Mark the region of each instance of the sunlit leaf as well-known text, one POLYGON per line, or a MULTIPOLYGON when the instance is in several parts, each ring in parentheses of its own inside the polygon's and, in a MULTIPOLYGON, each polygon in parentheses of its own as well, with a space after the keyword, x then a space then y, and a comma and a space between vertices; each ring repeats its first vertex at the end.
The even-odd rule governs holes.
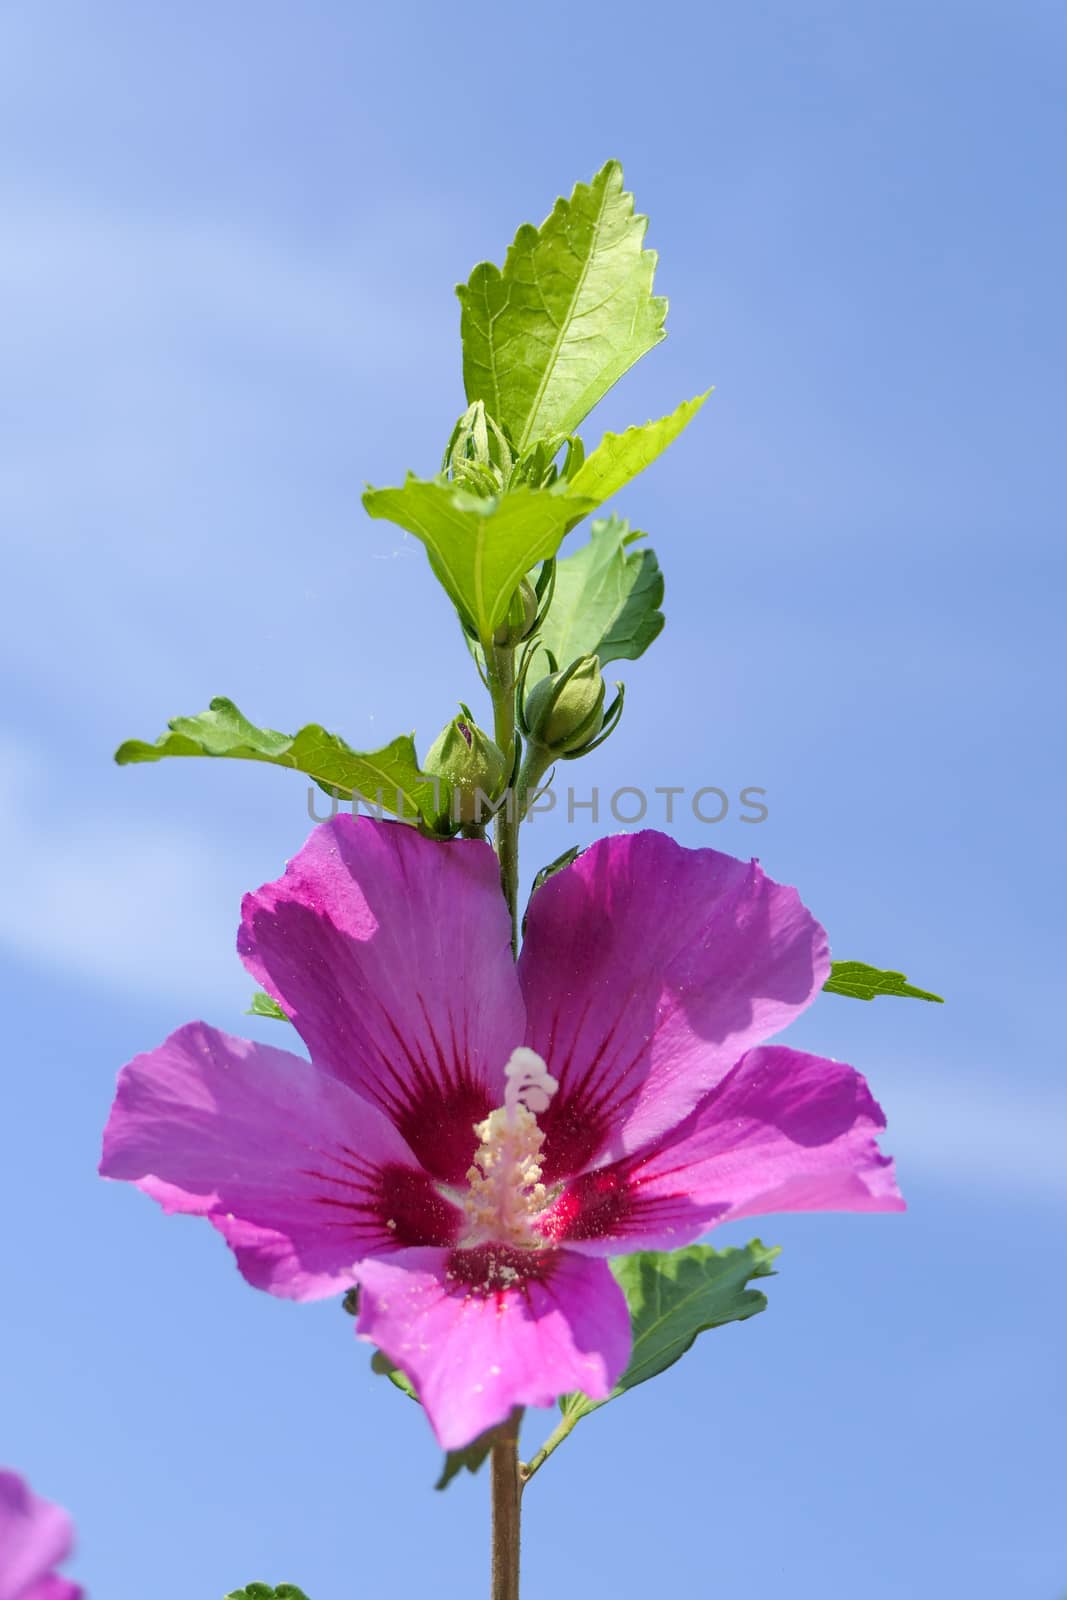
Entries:
POLYGON ((654 461, 683 431, 702 407, 710 391, 684 402, 670 415, 642 425, 633 425, 620 434, 609 432, 569 481, 569 492, 589 496, 601 503, 610 498, 654 461))
POLYGON ((504 425, 520 453, 538 439, 571 433, 628 368, 665 336, 666 301, 651 294, 657 255, 642 247, 648 219, 634 214, 633 197, 623 189, 622 169, 617 161, 609 161, 589 184, 577 184, 569 201, 561 198, 540 228, 524 224, 508 251, 503 270, 488 262, 476 266, 467 284, 459 286, 464 376, 468 401, 482 400, 496 421, 504 425))
POLYGON ((246 1014, 256 1016, 285 1021, 290 1020, 285 1012, 271 996, 262 991, 256 991, 252 996, 250 1005, 246 1014))
POLYGON ((169 721, 168 732, 152 743, 130 739, 119 748, 114 758, 120 765, 155 762, 172 757, 207 757, 257 761, 302 772, 326 790, 346 798, 357 795, 372 806, 408 820, 420 819, 430 826, 448 807, 447 785, 420 770, 412 737, 404 734, 376 751, 358 752, 319 725, 310 723, 292 736, 254 725, 230 699, 214 698, 206 712, 169 721))
POLYGON ((425 546, 434 572, 464 619, 485 647, 506 615, 511 598, 526 573, 538 563, 555 555, 567 530, 596 505, 592 499, 571 495, 565 483, 550 489, 521 488, 493 497, 477 497, 441 480, 423 480, 411 476, 401 488, 369 489, 362 500, 370 516, 388 519, 415 535, 425 546))

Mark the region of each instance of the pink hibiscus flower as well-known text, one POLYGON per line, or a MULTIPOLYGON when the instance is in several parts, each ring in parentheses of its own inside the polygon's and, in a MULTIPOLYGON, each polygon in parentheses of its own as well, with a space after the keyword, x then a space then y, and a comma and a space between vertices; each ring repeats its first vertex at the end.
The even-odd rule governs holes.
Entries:
POLYGON ((360 1285, 358 1335, 378 1346, 412 1381, 442 1446, 457 1449, 521 1405, 546 1405, 572 1389, 603 1399, 626 1367, 631 1339, 626 1303, 604 1258, 627 1251, 681 1247, 724 1220, 770 1210, 902 1210, 890 1163, 875 1147, 884 1120, 863 1079, 846 1065, 764 1042, 812 1002, 829 972, 827 938, 792 889, 773 883, 758 867, 710 850, 687 850, 654 831, 600 840, 534 894, 521 958, 514 964, 494 853, 481 841, 430 842, 408 827, 341 815, 318 828, 278 881, 245 898, 238 948, 247 968, 294 1022, 311 1060, 192 1023, 123 1069, 105 1139, 102 1174, 135 1182, 168 1210, 205 1215, 228 1240, 248 1281, 275 1294, 306 1300, 360 1285))
POLYGON ((80 1600, 83 1592, 79 1586, 59 1576, 53 1569, 70 1554, 73 1543, 73 1530, 70 1518, 61 1508, 36 1496, 21 1477, 12 1471, 0 1468, 0 1600, 80 1600))

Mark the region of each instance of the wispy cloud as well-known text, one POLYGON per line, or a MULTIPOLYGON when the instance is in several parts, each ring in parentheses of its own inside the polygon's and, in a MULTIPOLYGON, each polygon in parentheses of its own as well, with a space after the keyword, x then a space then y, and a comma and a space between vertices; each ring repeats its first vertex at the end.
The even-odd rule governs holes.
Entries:
POLYGON ((79 209, 64 198, 46 206, 7 192, 4 197, 3 251, 0 255, 0 286, 8 304, 17 303, 21 316, 7 319, 4 340, 15 348, 46 341, 59 347, 73 336, 81 349, 110 344, 117 327, 124 332, 124 344, 147 332, 173 358, 180 358, 183 338, 191 336, 199 344, 231 346, 251 334, 259 358, 281 350, 362 372, 382 359, 394 367, 406 348, 417 351, 425 336, 418 304, 412 305, 410 291, 395 281, 395 302, 382 307, 383 284, 379 274, 372 292, 362 265, 364 251, 359 240, 322 249, 215 222, 79 209))
POLYGON ((19 680, 54 693, 59 704, 101 707, 130 701, 133 661, 138 682, 188 682, 190 596, 195 614, 197 656, 226 663, 249 616, 258 632, 280 623, 279 585, 286 584, 287 641, 302 600, 317 611, 314 638, 350 630, 337 584, 322 577, 340 563, 353 584, 372 557, 395 550, 401 535, 362 518, 357 497, 369 458, 341 457, 324 479, 319 440, 333 427, 345 441, 403 414, 406 379, 435 339, 455 357, 439 312, 444 289, 425 301, 420 277, 406 266, 417 253, 399 225, 396 271, 369 277, 366 261, 382 256, 374 237, 295 242, 241 223, 88 209, 68 196, 0 191, 0 295, 7 309, 0 335, 7 447, 0 458, 0 521, 4 526, 8 607, 0 650, 19 680), (338 520, 335 470, 344 472, 343 509, 361 535, 342 548, 331 534, 338 520), (93 673, 70 672, 75 659, 92 659, 93 673), (303 564, 295 594, 292 577, 297 550, 303 564))
POLYGON ((996 1081, 961 1067, 957 1074, 939 1068, 901 1078, 898 1073, 882 1075, 883 1103, 890 1119, 890 1134, 884 1143, 897 1155, 904 1177, 910 1168, 927 1180, 970 1188, 1008 1198, 1030 1197, 1053 1202, 1067 1201, 1067 1093, 1015 1078, 996 1081))
POLYGON ((232 1004, 251 988, 234 950, 240 893, 247 886, 240 861, 222 853, 193 832, 86 816, 73 802, 39 811, 34 796, 50 790, 33 751, 11 742, 0 744, 0 829, 5 851, 5 885, 0 901, 0 944, 45 968, 72 973, 124 992, 205 1004, 232 1004))

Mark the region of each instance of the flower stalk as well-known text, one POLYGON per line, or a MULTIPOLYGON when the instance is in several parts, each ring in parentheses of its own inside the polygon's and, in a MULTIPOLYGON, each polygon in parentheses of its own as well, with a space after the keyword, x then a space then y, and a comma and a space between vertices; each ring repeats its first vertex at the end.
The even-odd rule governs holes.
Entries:
POLYGON ((518 1445, 521 1410, 517 1408, 499 1431, 490 1458, 492 1519, 491 1528, 491 1600, 519 1600, 520 1550, 520 1513, 522 1481, 518 1456, 518 1445))
MULTIPOLYGON (((491 1498, 491 1600, 519 1600, 521 1523, 521 1488, 518 1448, 521 1411, 517 1408, 499 1431, 490 1456, 491 1498)), ((495 645, 487 653, 487 675, 494 716, 494 739, 509 765, 513 780, 517 762, 515 648, 511 644, 495 645)), ((512 956, 517 959, 519 938, 518 892, 519 882, 518 830, 521 818, 512 789, 493 820, 494 842, 500 870, 501 886, 510 917, 512 956)))
MULTIPOLYGON (((487 679, 494 715, 494 741, 504 755, 509 771, 514 775, 517 751, 515 691, 515 647, 510 645, 494 645, 486 653, 487 679)), ((512 956, 517 958, 519 933, 518 900, 518 830, 520 814, 514 802, 514 795, 511 791, 494 817, 494 842, 499 864, 502 889, 511 921, 512 956)))

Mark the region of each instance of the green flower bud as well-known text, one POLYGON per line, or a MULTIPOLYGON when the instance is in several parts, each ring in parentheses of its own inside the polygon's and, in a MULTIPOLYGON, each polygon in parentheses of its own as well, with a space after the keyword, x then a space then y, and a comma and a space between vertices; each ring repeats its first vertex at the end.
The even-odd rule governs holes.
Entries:
POLYGON ((512 597, 505 620, 493 635, 493 643, 502 647, 514 647, 526 638, 532 629, 538 613, 538 597, 532 585, 524 578, 512 597))
POLYGON ((446 448, 442 470, 457 485, 479 496, 488 497, 506 488, 514 468, 514 458, 505 433, 485 409, 483 401, 474 402, 457 422, 446 448))
POLYGON ((579 751, 600 733, 604 719, 605 686, 596 655, 584 655, 564 670, 554 673, 537 683, 526 701, 524 720, 529 740, 554 754, 562 756, 579 751))
POLYGON ((501 750, 477 725, 464 706, 463 711, 444 728, 429 750, 423 763, 424 770, 447 781, 451 789, 451 808, 442 804, 441 823, 448 824, 488 822, 491 810, 490 801, 497 798, 509 775, 508 765, 501 750))

